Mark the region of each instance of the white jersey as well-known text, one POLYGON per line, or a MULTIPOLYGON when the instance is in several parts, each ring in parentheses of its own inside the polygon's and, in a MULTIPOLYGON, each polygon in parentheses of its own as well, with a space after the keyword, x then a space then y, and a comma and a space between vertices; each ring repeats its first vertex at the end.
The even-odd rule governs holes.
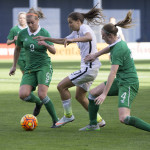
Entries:
POLYGON ((90 33, 92 37, 92 41, 86 42, 77 42, 77 44, 80 50, 81 60, 81 68, 89 67, 92 68, 98 68, 102 65, 101 64, 98 58, 95 58, 97 59, 93 62, 90 62, 85 64, 84 59, 88 54, 92 54, 97 52, 97 46, 96 46, 97 44, 96 37, 93 31, 88 25, 84 24, 83 23, 80 27, 80 30, 78 31, 74 31, 69 35, 65 38, 70 39, 72 39, 82 37, 87 33, 90 33))

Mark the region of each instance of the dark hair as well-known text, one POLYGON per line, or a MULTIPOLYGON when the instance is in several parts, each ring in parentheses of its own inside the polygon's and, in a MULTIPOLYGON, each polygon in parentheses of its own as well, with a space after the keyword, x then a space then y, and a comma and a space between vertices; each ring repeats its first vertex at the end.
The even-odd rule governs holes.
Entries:
POLYGON ((131 27, 135 25, 131 23, 133 23, 132 20, 132 12, 133 11, 129 10, 124 20, 117 22, 115 25, 111 23, 104 25, 102 29, 106 34, 111 34, 109 33, 116 35, 117 35, 118 30, 117 26, 122 27, 120 28, 125 28, 126 29, 131 27))
POLYGON ((43 13, 39 7, 37 10, 33 8, 30 8, 29 11, 27 12, 27 18, 28 16, 32 16, 33 13, 33 16, 35 16, 35 19, 41 19, 41 18, 45 18, 43 13), (35 14, 35 15, 34 15, 35 14))
POLYGON ((97 4, 96 6, 92 8, 89 12, 85 13, 73 12, 70 14, 69 14, 68 18, 71 18, 76 21, 79 20, 80 20, 82 24, 84 21, 85 18, 89 23, 94 24, 98 24, 96 25, 100 24, 104 24, 105 19, 104 18, 103 14, 102 13, 102 9, 98 8, 96 8, 97 4))

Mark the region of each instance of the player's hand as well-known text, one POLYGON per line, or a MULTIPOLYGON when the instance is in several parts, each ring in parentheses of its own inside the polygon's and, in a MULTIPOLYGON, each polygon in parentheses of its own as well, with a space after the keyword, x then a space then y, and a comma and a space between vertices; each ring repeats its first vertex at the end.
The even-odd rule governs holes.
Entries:
POLYGON ((14 41, 16 41, 18 37, 19 36, 15 36, 14 39, 14 41))
POLYGON ((10 76, 15 74, 16 68, 17 67, 12 67, 10 70, 9 74, 10 76))
POLYGON ((47 46, 48 44, 44 41, 38 41, 38 45, 42 45, 47 46))
POLYGON ((45 39, 45 37, 41 36, 37 36, 32 38, 35 39, 38 41, 44 41, 45 39))
POLYGON ((88 62, 92 62, 97 58, 95 54, 89 54, 85 57, 84 62, 87 63, 88 62))
POLYGON ((96 105, 102 104, 106 98, 106 95, 102 93, 100 96, 99 96, 94 100, 96 105))
POLYGON ((73 43, 73 40, 71 39, 65 39, 64 43, 64 47, 65 47, 71 43, 73 43))

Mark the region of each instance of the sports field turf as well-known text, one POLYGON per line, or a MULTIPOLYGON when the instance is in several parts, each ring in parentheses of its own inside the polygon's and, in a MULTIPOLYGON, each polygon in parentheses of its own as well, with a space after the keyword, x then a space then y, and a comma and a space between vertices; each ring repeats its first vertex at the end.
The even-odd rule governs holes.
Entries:
MULTIPOLYGON (((117 103, 117 97, 107 97, 107 98, 100 108, 100 112, 107 124, 105 128, 101 128, 101 131, 87 132, 80 132, 77 130, 83 127, 89 123, 88 114, 74 98, 75 94, 75 88, 71 88, 72 98, 72 104, 73 112, 75 116, 75 121, 64 126, 60 128, 55 129, 49 128, 52 124, 51 119, 46 110, 44 106, 43 106, 40 114, 37 118, 39 123, 37 128, 33 131, 25 131, 21 128, 20 124, 20 120, 24 114, 28 114, 33 112, 34 104, 30 103, 25 103, 19 99, 18 94, 19 85, 21 78, 21 73, 18 68, 15 76, 10 76, 8 75, 11 65, 11 61, 5 61, 1 60, 0 63, 0 150, 68 150, 150 150, 150 132, 143 131, 129 126, 123 125, 119 122, 118 116, 117 103)), ((146 61, 135 61, 136 66, 140 82, 140 87, 139 92, 137 96, 132 105, 132 110, 131 112, 133 116, 136 116, 150 123, 150 95, 149 97, 150 89, 150 60, 146 61)), ((63 117, 63 110, 61 101, 59 95, 57 91, 57 86, 58 82, 75 70, 79 69, 79 62, 58 62, 54 61, 53 66, 54 70, 53 77, 48 93, 48 95, 52 100, 54 104, 59 118, 63 117)), ((102 64, 103 64, 100 70, 97 78, 91 88, 106 80, 109 72, 110 67, 110 63, 107 61, 103 61, 102 64)))

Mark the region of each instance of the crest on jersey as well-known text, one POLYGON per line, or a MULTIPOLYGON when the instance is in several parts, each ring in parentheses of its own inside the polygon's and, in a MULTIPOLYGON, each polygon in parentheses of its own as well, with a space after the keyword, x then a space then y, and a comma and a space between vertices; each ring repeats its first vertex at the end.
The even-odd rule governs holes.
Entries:
POLYGON ((28 38, 25 38, 25 41, 28 41, 28 38))

